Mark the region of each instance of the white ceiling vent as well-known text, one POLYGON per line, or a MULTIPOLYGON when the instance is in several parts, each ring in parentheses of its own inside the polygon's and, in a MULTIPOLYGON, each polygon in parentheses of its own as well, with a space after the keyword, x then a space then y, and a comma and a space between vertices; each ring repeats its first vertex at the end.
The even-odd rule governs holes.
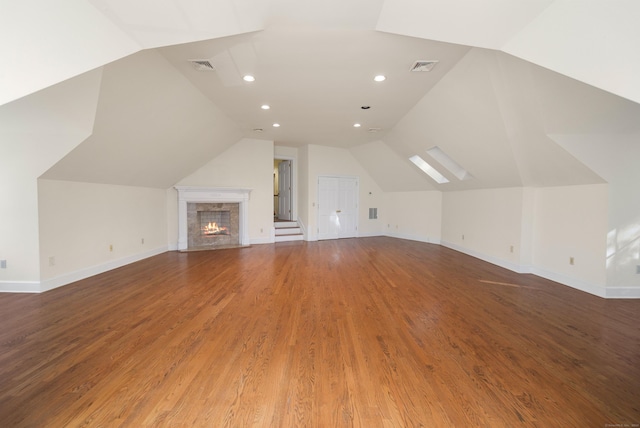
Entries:
POLYGON ((379 132, 383 129, 379 128, 371 127, 373 128, 368 128, 368 132, 373 133, 379 132))
POLYGON ((410 71, 413 72, 428 72, 432 70, 433 68, 438 62, 437 60, 418 60, 411 66, 410 71))
POLYGON ((189 61, 194 67, 197 71, 216 71, 216 69, 210 61, 211 60, 203 59, 198 59, 194 60, 189 60, 189 61))

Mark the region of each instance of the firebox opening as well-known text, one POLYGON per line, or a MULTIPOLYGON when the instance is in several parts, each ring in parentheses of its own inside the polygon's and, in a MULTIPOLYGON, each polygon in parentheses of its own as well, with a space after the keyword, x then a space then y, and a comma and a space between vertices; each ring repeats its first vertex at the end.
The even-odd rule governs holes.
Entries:
POLYGON ((230 211, 198 211, 198 216, 201 234, 205 236, 212 237, 223 235, 230 235, 231 218, 230 211))

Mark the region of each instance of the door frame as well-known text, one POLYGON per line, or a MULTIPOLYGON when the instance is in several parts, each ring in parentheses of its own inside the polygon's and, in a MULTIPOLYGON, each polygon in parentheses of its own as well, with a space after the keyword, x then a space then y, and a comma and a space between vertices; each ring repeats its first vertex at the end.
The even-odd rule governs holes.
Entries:
POLYGON ((292 221, 298 221, 297 196, 297 158, 293 156, 279 155, 274 155, 274 160, 286 160, 291 161, 291 181, 291 215, 292 221))
POLYGON ((319 203, 320 193, 320 180, 323 178, 329 178, 348 179, 355 180, 357 190, 356 195, 355 230, 355 237, 359 237, 359 226, 360 204, 360 193, 359 176, 344 175, 332 174, 318 174, 316 182, 316 198, 318 202, 316 205, 316 240, 318 240, 319 234, 319 229, 320 207, 319 203))

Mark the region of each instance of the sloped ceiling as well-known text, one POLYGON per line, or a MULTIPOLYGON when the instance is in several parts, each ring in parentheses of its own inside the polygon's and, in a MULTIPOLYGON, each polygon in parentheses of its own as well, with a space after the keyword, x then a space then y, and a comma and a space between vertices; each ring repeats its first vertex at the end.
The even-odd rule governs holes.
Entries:
POLYGON ((322 144, 348 148, 385 190, 446 190, 518 186, 546 186, 603 182, 603 178, 572 155, 570 145, 560 146, 554 135, 574 134, 577 127, 614 136, 627 133, 606 108, 615 103, 618 114, 629 115, 640 100, 640 31, 635 23, 640 16, 640 5, 630 0, 579 2, 567 0, 534 0, 524 3, 505 0, 359 0, 316 2, 285 0, 209 0, 138 2, 115 0, 69 0, 74 13, 54 7, 44 0, 2 5, 0 55, 9 59, 0 66, 0 104, 104 65, 93 134, 42 176, 47 178, 167 188, 242 137, 269 139, 280 145, 322 144), (452 182, 437 186, 406 160, 415 153, 438 166, 424 151, 437 145, 471 173, 472 180, 458 181, 445 172, 452 182), (218 71, 201 75, 188 66, 187 59, 211 59, 218 71), (431 73, 409 73, 409 65, 416 60, 440 60, 431 73), (244 73, 256 74, 257 81, 249 85, 240 79, 244 73), (374 74, 386 74, 386 82, 373 83, 374 74), (273 107, 266 112, 258 108, 265 102, 273 107))
POLYGON ((150 50, 133 55, 104 67, 95 124, 92 135, 45 173, 41 178, 62 180, 164 188, 168 188, 240 139, 241 135, 234 123, 198 91, 157 52, 150 50))

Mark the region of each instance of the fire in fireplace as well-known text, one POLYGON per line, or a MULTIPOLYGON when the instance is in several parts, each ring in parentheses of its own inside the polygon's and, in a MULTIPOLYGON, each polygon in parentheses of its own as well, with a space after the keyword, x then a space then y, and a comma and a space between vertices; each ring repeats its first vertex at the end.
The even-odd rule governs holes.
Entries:
POLYGON ((229 229, 231 221, 230 216, 230 211, 199 211, 198 214, 200 221, 201 233, 206 236, 231 235, 229 229))
POLYGON ((202 228, 202 231, 204 235, 229 235, 229 233, 228 228, 224 226, 220 227, 216 222, 210 222, 202 228))

